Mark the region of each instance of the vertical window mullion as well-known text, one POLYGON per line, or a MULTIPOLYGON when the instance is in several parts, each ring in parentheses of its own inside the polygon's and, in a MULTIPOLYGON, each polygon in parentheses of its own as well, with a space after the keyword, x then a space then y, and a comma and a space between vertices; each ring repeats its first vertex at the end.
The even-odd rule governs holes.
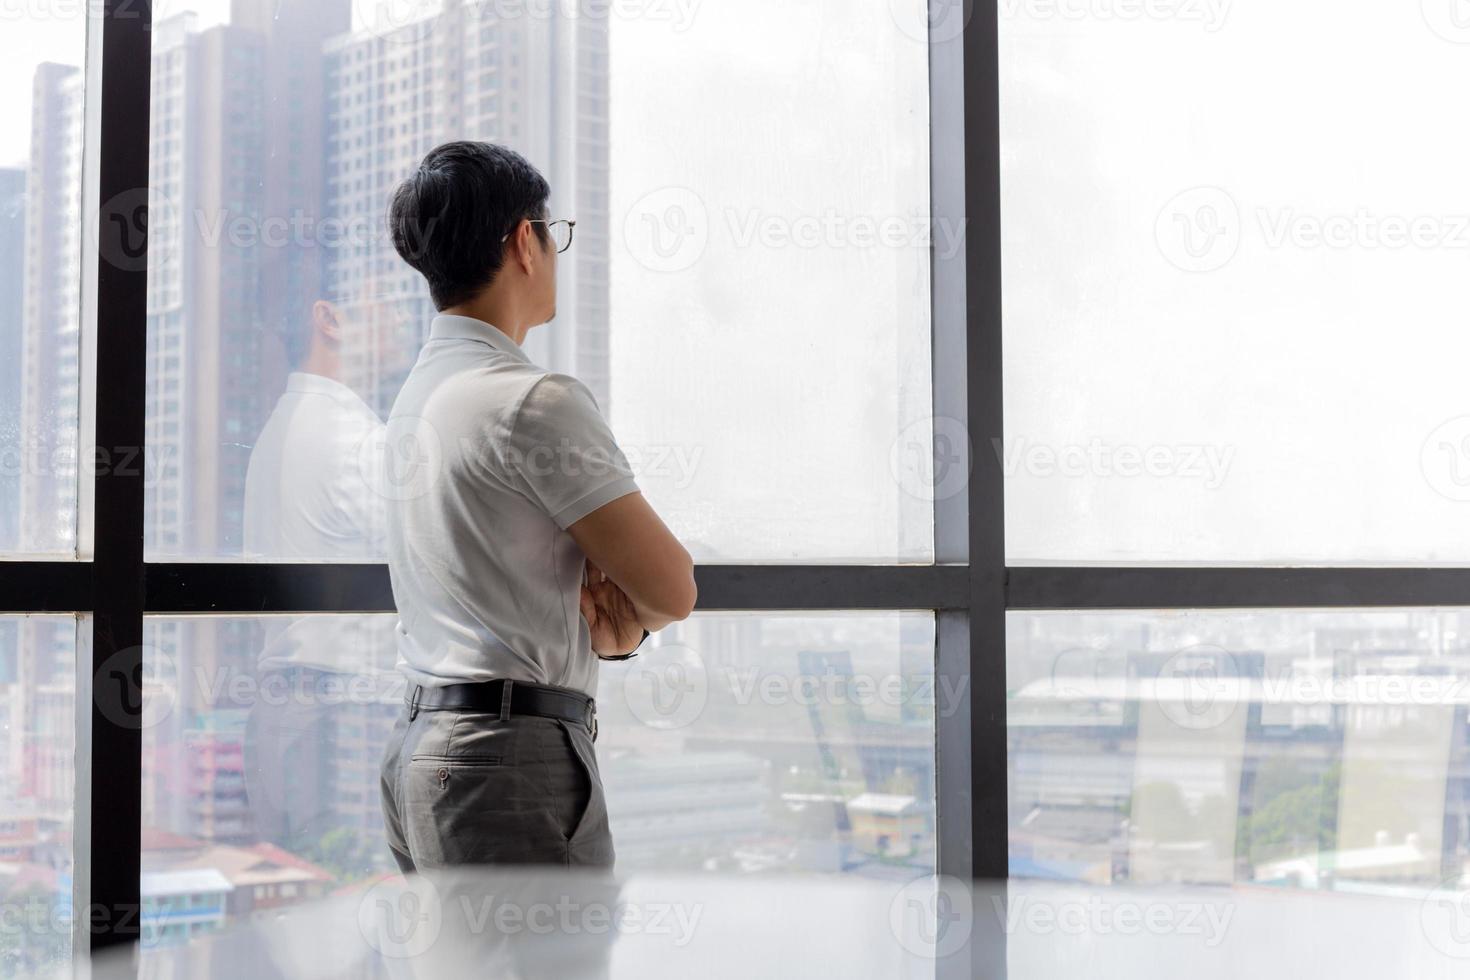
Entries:
POLYGON ((89 226, 82 241, 96 248, 85 260, 95 268, 89 307, 96 310, 95 359, 93 594, 90 677, 80 677, 78 712, 90 701, 90 719, 78 719, 89 740, 78 745, 78 822, 87 831, 74 839, 86 874, 86 904, 78 909, 78 922, 93 952, 138 940, 140 908, 142 630, 144 602, 143 550, 147 308, 146 199, 148 185, 151 46, 151 5, 130 0, 106 0, 91 22, 88 55, 87 126, 90 177, 94 177, 96 207, 83 208, 89 226))
MULTIPOLYGON (((967 337, 965 214, 964 39, 933 34, 929 50, 929 86, 931 189, 932 344, 934 543, 935 563, 965 565, 970 559, 970 502, 966 492, 940 492, 943 487, 969 485, 955 480, 954 467, 970 467, 968 430, 967 337)), ((937 871, 946 878, 968 883, 974 876, 971 700, 970 623, 969 609, 936 609, 935 640, 937 871)), ((967 949, 936 963, 938 980, 975 976, 974 953, 967 949)))
POLYGON ((963 50, 964 186, 967 227, 965 260, 966 274, 967 346, 965 353, 967 418, 973 468, 968 482, 970 589, 969 645, 972 814, 972 873, 975 880, 1000 889, 1001 915, 977 915, 971 949, 973 975, 1002 979, 1007 969, 1004 903, 1008 873, 1008 783, 1005 681, 1006 598, 1004 474, 998 454, 989 450, 993 441, 1004 437, 998 16, 997 3, 963 0, 965 18, 963 50))

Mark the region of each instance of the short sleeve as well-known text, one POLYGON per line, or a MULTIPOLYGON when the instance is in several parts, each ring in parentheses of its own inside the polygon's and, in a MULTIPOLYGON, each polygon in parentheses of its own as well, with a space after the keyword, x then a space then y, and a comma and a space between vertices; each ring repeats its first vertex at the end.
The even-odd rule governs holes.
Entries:
POLYGON ((589 390, 581 383, 565 375, 549 374, 535 383, 522 402, 512 424, 506 463, 519 488, 541 507, 563 530, 602 506, 639 490, 633 472, 589 390))

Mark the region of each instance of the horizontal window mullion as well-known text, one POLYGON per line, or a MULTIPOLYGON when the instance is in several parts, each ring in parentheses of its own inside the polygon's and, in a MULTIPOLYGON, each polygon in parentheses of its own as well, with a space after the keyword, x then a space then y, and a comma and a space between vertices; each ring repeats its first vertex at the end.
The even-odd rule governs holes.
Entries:
POLYGON ((1470 606, 1470 568, 1433 567, 1429 568, 1387 567, 1383 568, 1159 567, 1016 567, 1007 570, 1007 608, 1012 610, 1169 609, 1368 608, 1470 606))
POLYGON ((0 613, 69 613, 90 611, 94 608, 93 567, 89 562, 69 561, 2 561, 0 567, 0 613))
MULTIPOLYGON (((387 566, 382 564, 155 563, 147 565, 147 611, 151 614, 296 613, 357 613, 392 612, 394 608, 387 566)), ((969 578, 967 566, 705 566, 697 567, 701 611, 860 610, 961 609, 967 607, 969 578)))

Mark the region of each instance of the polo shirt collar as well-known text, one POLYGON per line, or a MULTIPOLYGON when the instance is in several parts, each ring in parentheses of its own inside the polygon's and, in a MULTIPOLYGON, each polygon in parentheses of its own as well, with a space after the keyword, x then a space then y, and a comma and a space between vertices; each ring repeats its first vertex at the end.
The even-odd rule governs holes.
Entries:
POLYGON ((345 394, 357 397, 350 388, 335 380, 318 374, 304 371, 293 371, 288 376, 285 390, 297 393, 330 395, 335 398, 345 394))
POLYGON ((457 339, 481 342, 523 361, 529 362, 527 355, 509 336, 489 323, 465 316, 440 314, 431 323, 430 340, 450 340, 457 339))
POLYGON ((291 393, 327 396, 338 402, 372 411, 354 390, 338 381, 318 374, 302 371, 293 371, 287 376, 286 391, 291 393))

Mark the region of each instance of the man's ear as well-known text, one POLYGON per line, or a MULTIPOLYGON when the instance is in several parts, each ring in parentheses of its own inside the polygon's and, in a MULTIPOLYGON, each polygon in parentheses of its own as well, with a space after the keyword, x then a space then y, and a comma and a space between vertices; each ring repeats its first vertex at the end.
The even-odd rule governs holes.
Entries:
POLYGON ((322 300, 317 300, 313 305, 312 310, 313 328, 315 332, 326 339, 336 342, 341 342, 342 329, 336 308, 329 302, 322 300))
POLYGON ((514 255, 515 261, 526 275, 530 275, 536 259, 535 252, 537 241, 534 227, 529 220, 523 219, 518 225, 512 236, 512 242, 515 246, 514 255))

